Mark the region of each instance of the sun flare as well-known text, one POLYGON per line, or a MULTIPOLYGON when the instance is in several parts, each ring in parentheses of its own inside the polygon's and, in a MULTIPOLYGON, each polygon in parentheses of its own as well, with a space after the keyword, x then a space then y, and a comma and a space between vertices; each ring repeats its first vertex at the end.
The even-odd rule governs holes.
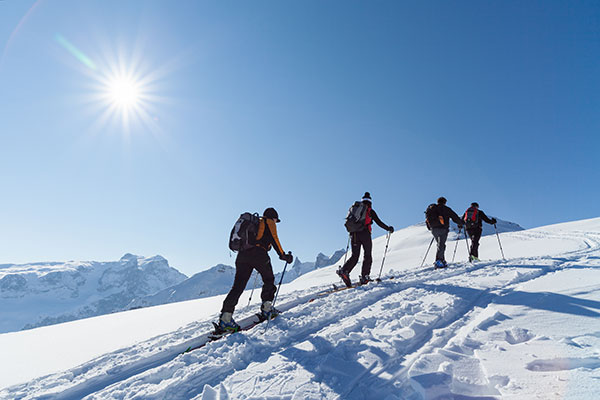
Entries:
POLYGON ((140 102, 140 90, 139 85, 135 80, 131 78, 118 77, 111 80, 107 84, 107 97, 110 102, 119 107, 128 108, 135 107, 140 102))

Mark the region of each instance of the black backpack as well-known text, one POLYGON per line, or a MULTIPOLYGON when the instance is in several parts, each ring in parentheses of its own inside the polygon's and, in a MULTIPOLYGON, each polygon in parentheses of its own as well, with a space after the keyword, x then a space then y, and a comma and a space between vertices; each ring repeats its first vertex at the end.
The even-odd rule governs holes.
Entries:
POLYGON ((442 223, 440 221, 440 216, 437 204, 430 204, 427 208, 425 212, 426 219, 426 223, 428 230, 439 227, 442 227, 442 223))
POLYGON ((348 232, 351 233, 357 232, 365 229, 366 225, 366 217, 368 206, 362 202, 355 202, 350 208, 347 215, 346 219, 345 226, 348 232))
POLYGON ((474 207, 470 207, 465 211, 464 218, 465 224, 467 229, 469 229, 480 226, 479 225, 479 214, 478 209, 474 207))
POLYGON ((258 213, 253 214, 246 212, 241 214, 230 233, 229 244, 229 248, 233 251, 243 251, 251 248, 255 246, 260 220, 258 213))

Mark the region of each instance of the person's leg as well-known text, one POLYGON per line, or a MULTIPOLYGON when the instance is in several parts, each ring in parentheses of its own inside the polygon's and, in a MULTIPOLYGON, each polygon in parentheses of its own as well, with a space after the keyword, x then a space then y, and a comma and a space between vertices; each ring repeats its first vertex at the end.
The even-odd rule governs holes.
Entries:
POLYGON ((474 248, 475 244, 474 235, 474 231, 473 229, 469 229, 468 228, 467 233, 471 241, 471 245, 469 251, 469 256, 474 256, 474 248))
POLYGON ((358 233, 353 233, 351 239, 351 246, 352 252, 351 256, 342 267, 342 271, 347 274, 351 274, 350 273, 357 263, 360 255, 360 250, 361 244, 358 238, 358 233))
POLYGON ((446 242, 448 234, 448 231, 442 228, 434 228, 432 231, 434 237, 437 243, 436 261, 445 261, 445 256, 446 242))
POLYGON ((223 313, 226 312, 233 313, 236 305, 237 305, 239 298, 243 292, 250 277, 253 269, 251 265, 245 262, 240 262, 236 259, 236 272, 233 285, 230 291, 224 300, 221 312, 223 313))
POLYGON ((362 277, 370 275, 371 268, 372 264, 372 240, 371 233, 365 229, 364 233, 361 232, 360 238, 364 251, 364 257, 362 267, 362 277))
POLYGON ((478 252, 479 244, 482 233, 482 229, 476 229, 471 236, 472 245, 471 246, 471 255, 477 258, 478 258, 478 252))
POLYGON ((263 281, 263 285, 261 294, 261 298, 263 302, 268 301, 273 301, 277 288, 274 283, 274 276, 271 263, 269 258, 267 257, 267 261, 256 266, 256 268, 260 275, 263 281))

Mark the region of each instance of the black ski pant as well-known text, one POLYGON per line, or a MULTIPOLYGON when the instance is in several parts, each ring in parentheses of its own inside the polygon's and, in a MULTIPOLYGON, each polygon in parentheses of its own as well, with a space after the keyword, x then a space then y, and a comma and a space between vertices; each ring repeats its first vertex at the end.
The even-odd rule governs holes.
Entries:
POLYGON ((441 261, 445 262, 445 256, 446 242, 448 235, 449 230, 446 228, 433 228, 431 231, 435 239, 437 244, 436 261, 441 261))
POLYGON ((274 276, 270 259, 266 250, 256 247, 239 253, 236 259, 236 272, 233 285, 230 291, 224 300, 221 312, 229 312, 233 313, 240 297, 246 287, 247 283, 251 276, 253 269, 256 269, 261 276, 263 283, 261 295, 262 301, 272 301, 277 290, 274 281, 274 276))
POLYGON ((467 232, 471 240, 471 242, 470 255, 478 258, 478 254, 479 242, 482 235, 482 228, 474 228, 472 229, 467 229, 467 232))
POLYGON ((349 274, 357 263, 359 259, 361 246, 364 248, 364 257, 362 267, 362 277, 370 274, 372 262, 372 241, 371 232, 366 229, 361 231, 352 233, 351 236, 351 241, 352 255, 343 266, 341 270, 349 274))

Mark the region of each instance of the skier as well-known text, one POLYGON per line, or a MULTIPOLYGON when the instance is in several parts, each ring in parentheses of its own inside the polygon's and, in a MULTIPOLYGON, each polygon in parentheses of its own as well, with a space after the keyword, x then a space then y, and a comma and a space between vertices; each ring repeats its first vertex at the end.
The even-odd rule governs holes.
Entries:
POLYGON ((360 251, 361 245, 364 249, 364 256, 361 274, 359 281, 361 285, 372 281, 369 276, 372 263, 372 239, 371 234, 373 221, 383 229, 393 234, 394 230, 393 226, 388 226, 380 220, 376 212, 372 208, 372 199, 370 193, 366 192, 361 201, 366 209, 364 216, 364 224, 357 231, 350 233, 351 241, 352 254, 345 264, 336 271, 348 288, 352 286, 349 276, 350 273, 357 263, 360 255, 360 251))
POLYGON ((277 211, 273 208, 267 208, 260 218, 254 246, 247 250, 240 251, 236 259, 236 272, 232 288, 224 300, 218 325, 221 330, 235 332, 240 330, 240 326, 233 320, 232 315, 240 297, 245 288, 253 269, 256 269, 261 276, 263 283, 261 295, 262 303, 260 310, 263 318, 274 318, 280 312, 271 305, 277 289, 274 283, 274 276, 268 251, 274 247, 281 260, 292 263, 293 259, 292 253, 285 254, 278 238, 276 224, 280 222, 277 211))
POLYGON ((428 227, 436 241, 437 245, 436 260, 434 264, 435 268, 442 268, 447 267, 447 263, 445 259, 445 254, 446 242, 450 226, 450 219, 454 220, 454 222, 458 224, 459 228, 462 228, 463 222, 457 214, 450 208, 446 204, 447 200, 443 196, 437 199, 437 204, 433 204, 428 207, 426 213, 426 222, 428 227))
POLYGON ((482 220, 489 224, 495 225, 498 221, 494 218, 489 218, 479 207, 478 203, 473 202, 469 208, 465 212, 463 216, 467 232, 471 240, 471 245, 469 257, 470 261, 479 261, 478 254, 479 241, 482 235, 482 220))

